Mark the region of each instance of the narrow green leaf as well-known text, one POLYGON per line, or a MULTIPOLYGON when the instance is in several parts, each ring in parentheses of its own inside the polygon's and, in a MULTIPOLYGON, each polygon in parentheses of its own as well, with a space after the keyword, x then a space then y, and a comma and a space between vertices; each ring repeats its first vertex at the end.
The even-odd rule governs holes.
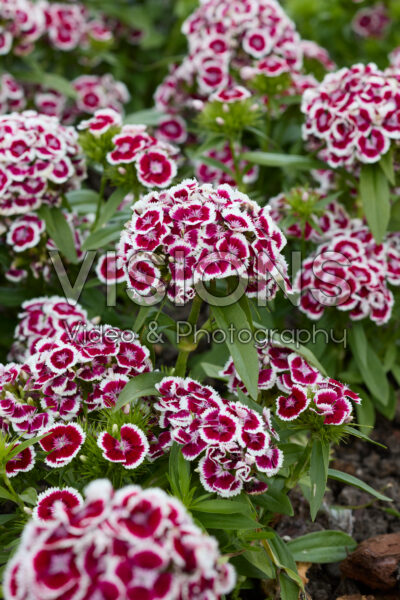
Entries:
POLYGON ((82 250, 97 250, 98 248, 102 248, 106 246, 111 242, 115 241, 119 239, 122 228, 120 224, 110 226, 101 228, 102 229, 97 230, 88 236, 82 246, 82 250))
POLYGON ((15 513, 12 513, 8 514, 0 514, 0 526, 16 518, 16 514, 15 513))
POLYGON ((287 545, 293 556, 296 562, 327 563, 332 563, 340 561, 346 558, 346 556, 356 548, 357 544, 352 537, 343 532, 331 530, 325 530, 304 535, 288 542, 287 545))
POLYGON ((8 490, 5 488, 1 486, 0 487, 0 498, 5 500, 9 500, 10 501, 15 502, 15 500, 8 490))
POLYGON ((205 156, 201 156, 199 160, 203 163, 210 166, 215 168, 227 174, 231 177, 234 177, 234 174, 232 170, 225 164, 218 160, 211 157, 205 156))
POLYGON ((202 523, 202 525, 208 529, 235 530, 242 530, 262 528, 262 525, 256 521, 244 515, 236 513, 228 514, 207 514, 200 512, 193 511, 193 515, 202 523))
POLYGON ((169 459, 169 477, 173 493, 183 500, 187 498, 190 488, 190 464, 183 456, 180 445, 174 443, 171 448, 169 459))
POLYGON ((259 495, 254 496, 253 501, 255 505, 261 506, 270 512, 282 514, 292 516, 294 515, 294 511, 290 501, 286 493, 279 491, 275 490, 270 487, 266 493, 259 495))
POLYGON ((263 410, 262 406, 244 394, 244 392, 238 388, 237 387, 236 393, 240 402, 249 408, 253 410, 261 415, 263 410))
POLYGON ((37 492, 35 488, 31 487, 29 487, 20 494, 19 495, 22 501, 33 506, 35 506, 37 502, 37 492))
POLYGON ((360 184, 359 188, 365 216, 372 233, 377 243, 381 243, 387 230, 390 218, 391 207, 390 204, 390 193, 388 180, 385 174, 379 165, 375 164, 363 165, 361 169, 360 184))
POLYGON ((165 376, 165 374, 161 372, 156 371, 152 372, 137 375, 127 383, 120 394, 113 410, 116 411, 126 404, 134 401, 141 397, 151 395, 158 395, 155 385, 161 381, 165 376))
POLYGON ((211 513, 220 514, 227 514, 242 513, 245 507, 246 509, 246 504, 234 500, 220 499, 213 500, 205 500, 194 504, 190 507, 191 511, 211 513))
POLYGON ((145 323, 146 320, 155 309, 154 306, 141 306, 136 317, 133 328, 133 330, 138 333, 145 323))
POLYGON ((311 497, 310 498, 310 512, 313 522, 322 503, 326 488, 329 458, 329 444, 318 440, 314 440, 312 448, 310 466, 311 497))
POLYGON ((391 148, 385 155, 383 155, 379 162, 379 164, 390 184, 394 186, 396 182, 395 177, 393 159, 393 153, 391 148))
POLYGON ((60 208, 43 205, 42 206, 39 211, 40 218, 43 218, 46 224, 46 229, 49 236, 54 242, 61 253, 73 264, 77 264, 78 260, 72 231, 63 214, 60 208))
POLYGON ((98 193, 92 190, 86 189, 81 189, 77 190, 73 190, 67 193, 66 197, 69 204, 74 207, 78 206, 82 204, 91 204, 96 205, 98 200, 98 193))
POLYGON ((246 152, 241 155, 240 158, 255 164, 271 167, 292 168, 303 169, 307 170, 311 169, 320 168, 322 163, 307 156, 285 154, 271 153, 256 151, 254 152, 246 152))
POLYGON ((366 369, 368 367, 367 354, 368 344, 363 325, 360 321, 353 323, 349 333, 350 341, 354 349, 353 352, 358 356, 360 361, 366 369))
POLYGON ((299 590, 300 592, 298 585, 284 572, 279 573, 280 596, 281 600, 298 600, 299 596, 299 590))
POLYGON ((104 206, 102 210, 98 221, 96 225, 95 231, 99 230, 102 226, 106 224, 114 215, 117 209, 127 194, 129 192, 124 188, 119 188, 114 191, 108 199, 104 206))
POLYGON ((153 109, 147 109, 128 114, 124 119, 124 123, 129 124, 138 124, 150 126, 154 126, 158 124, 163 115, 159 112, 153 109))
POLYGON ((237 371, 252 398, 257 400, 258 390, 258 384, 259 368, 257 351, 252 341, 246 343, 238 339, 238 332, 244 329, 252 330, 244 311, 237 303, 232 305, 222 307, 216 306, 212 306, 212 311, 218 326, 225 333, 226 341, 237 371))
POLYGON ((388 502, 392 502, 393 500, 387 496, 375 490, 370 486, 361 480, 356 477, 340 471, 333 469, 328 469, 328 477, 330 478, 352 486, 362 490, 376 498, 380 500, 388 502))
POLYGON ((390 389, 387 377, 381 361, 365 337, 360 336, 361 329, 357 328, 358 336, 350 335, 349 341, 355 361, 360 372, 368 389, 380 404, 384 406, 388 405, 390 398, 390 389), (365 340, 365 344, 364 351, 359 345, 363 344, 365 340), (366 363, 362 362, 366 353, 366 363))

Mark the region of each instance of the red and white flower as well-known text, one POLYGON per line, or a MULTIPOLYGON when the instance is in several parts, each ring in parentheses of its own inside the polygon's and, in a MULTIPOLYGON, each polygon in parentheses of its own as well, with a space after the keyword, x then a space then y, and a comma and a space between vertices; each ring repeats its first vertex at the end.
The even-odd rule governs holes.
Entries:
POLYGON ((86 436, 81 426, 76 423, 71 423, 67 425, 60 424, 53 426, 42 433, 47 434, 39 442, 42 449, 48 453, 45 459, 46 464, 54 468, 62 467, 69 463, 79 452, 85 440, 86 436))
POLYGON ((65 506, 65 497, 51 502, 52 495, 61 493, 66 490, 49 490, 40 502, 46 519, 30 521, 26 527, 18 549, 7 567, 4 580, 4 593, 6 600, 26 600, 30 598, 71 596, 77 593, 83 598, 101 597, 110 600, 129 598, 157 599, 188 598, 198 600, 208 597, 217 600, 232 590, 235 584, 235 572, 232 566, 221 561, 217 542, 199 529, 179 501, 157 488, 144 490, 132 484, 115 492, 107 480, 96 480, 85 489, 86 498, 76 506, 65 506))
MULTIPOLYGON (((9 478, 13 477, 19 474, 31 471, 34 467, 36 454, 34 449, 31 445, 26 448, 18 453, 6 462, 5 469, 6 473, 9 478)), ((15 444, 12 449, 18 448, 19 444, 15 444)))
POLYGON ((50 488, 38 495, 37 503, 33 510, 32 516, 34 520, 43 522, 60 518, 62 511, 70 513, 75 509, 83 504, 83 499, 80 493, 75 489, 71 487, 60 488, 54 487, 50 488))
POLYGON ((342 166, 349 169, 358 163, 376 163, 387 152, 393 141, 398 139, 400 130, 399 111, 397 99, 400 91, 400 81, 394 69, 380 70, 375 64, 371 63, 366 65, 358 64, 327 75, 319 85, 305 91, 302 100, 301 110, 307 116, 303 129, 303 137, 314 149, 319 148, 319 156, 333 167, 342 166))
POLYGON ((143 462, 149 449, 149 444, 143 431, 135 425, 131 424, 126 424, 121 427, 120 432, 120 440, 118 440, 107 432, 101 432, 98 437, 97 444, 103 453, 103 457, 112 462, 121 463, 126 469, 135 469, 143 462))
POLYGON ((277 280, 282 279, 287 282, 286 272, 287 266, 281 252, 286 240, 270 216, 269 209, 260 207, 247 196, 226 184, 215 188, 209 185, 201 185, 195 180, 185 180, 181 184, 159 193, 151 192, 134 205, 132 218, 122 233, 118 250, 119 263, 123 268, 129 288, 138 292, 149 291, 151 287, 167 289, 169 297, 181 303, 188 302, 193 296, 198 282, 225 278, 232 274, 249 273, 248 295, 273 298, 278 289, 277 280))

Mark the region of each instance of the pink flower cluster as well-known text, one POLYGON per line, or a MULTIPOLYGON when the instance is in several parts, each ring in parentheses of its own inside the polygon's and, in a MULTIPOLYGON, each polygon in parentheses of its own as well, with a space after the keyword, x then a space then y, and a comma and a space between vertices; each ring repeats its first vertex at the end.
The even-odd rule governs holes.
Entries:
MULTIPOLYGON (((308 409, 308 414, 313 413, 321 416, 324 425, 339 425, 351 421, 353 408, 351 402, 360 403, 360 398, 345 385, 333 379, 323 377, 319 371, 311 366, 299 354, 276 343, 267 343, 261 348, 257 348, 259 359, 259 382, 258 386, 260 390, 269 390, 276 387, 284 394, 276 398, 275 415, 280 419, 286 421, 292 421, 298 418, 308 409)), ((220 374, 228 378, 228 388, 233 394, 238 389, 247 391, 237 373, 232 359, 229 360, 220 374)))
POLYGON ((16 55, 25 55, 31 53, 36 43, 44 38, 48 39, 53 47, 62 51, 71 51, 81 47, 87 47, 91 39, 101 42, 112 40, 112 31, 107 28, 103 19, 92 17, 82 3, 69 3, 23 0, 2 0, 0 8, 0 20, 2 24, 0 30, 0 55, 8 54, 13 51, 16 55))
MULTIPOLYGON (((106 598, 110 600, 140 599, 145 600, 182 600, 188 598, 192 600, 217 600, 234 588, 235 574, 233 567, 220 561, 218 545, 215 539, 205 534, 195 525, 181 503, 158 488, 143 489, 138 486, 131 485, 114 492, 108 480, 96 480, 86 487, 83 505, 76 492, 79 504, 71 508, 65 492, 54 503, 51 520, 32 521, 26 526, 19 548, 6 569, 4 591, 6 600, 38 600, 42 598, 106 598)), ((38 512, 47 511, 39 506, 38 512)))
MULTIPOLYGON (((51 278, 51 262, 46 250, 57 250, 57 246, 52 239, 48 237, 45 228, 45 221, 32 212, 13 218, 4 217, 1 225, 3 232, 7 231, 5 242, 11 249, 10 253, 13 260, 5 275, 8 280, 15 283, 27 278, 29 270, 35 279, 42 278, 47 281, 51 278)), ((71 230, 78 261, 83 260, 85 254, 82 250, 82 244, 90 232, 89 228, 94 219, 94 214, 82 215, 62 210, 64 218, 71 230)))
POLYGON ((391 143, 400 139, 400 83, 388 73, 382 71, 371 63, 367 65, 358 64, 327 75, 318 87, 305 91, 302 100, 301 110, 307 116, 303 129, 303 136, 312 148, 319 150, 319 157, 333 167, 353 167, 355 163, 375 163, 389 150, 391 143))
POLYGON ((91 17, 88 11, 83 4, 78 2, 72 3, 44 2, 42 5, 44 9, 44 13, 46 21, 46 32, 51 43, 56 49, 63 51, 71 51, 81 47, 88 46, 89 40, 92 39, 100 42, 112 40, 112 32, 106 25, 103 19, 96 19, 91 17))
POLYGON ((77 133, 71 128, 60 125, 58 119, 39 114, 33 111, 26 111, 20 114, 16 113, 0 116, 0 215, 10 216, 29 212, 40 207, 42 203, 54 204, 59 202, 61 194, 78 186, 85 173, 84 163, 77 140, 77 133))
MULTIPOLYGON (((220 149, 213 149, 204 153, 204 156, 216 160, 232 171, 232 175, 213 165, 208 164, 199 159, 196 168, 196 176, 199 181, 203 183, 210 183, 215 185, 224 184, 235 185, 234 171, 235 169, 234 161, 230 145, 227 143, 220 149)), ((255 182, 258 179, 259 169, 257 165, 253 165, 242 159, 238 165, 241 172, 245 172, 243 179, 243 183, 247 184, 255 182)), ((245 152, 249 149, 244 147, 235 149, 237 153, 245 152)))
POLYGON ((0 55, 5 55, 13 51, 19 55, 24 55, 29 53, 33 50, 34 44, 44 33, 46 24, 43 6, 39 3, 33 2, 30 0, 3 0, 0 4, 0 55))
POLYGON ((377 244, 368 228, 357 220, 353 220, 350 228, 343 230, 338 230, 329 241, 319 246, 313 254, 303 261, 302 267, 296 277, 294 288, 301 296, 299 309, 313 319, 319 319, 327 308, 333 306, 342 311, 349 311, 349 315, 352 320, 360 320, 368 317, 378 325, 386 324, 390 318, 394 301, 393 295, 387 286, 389 281, 392 285, 400 286, 399 248, 396 244, 397 236, 391 236, 391 247, 389 253, 387 243, 377 244))
POLYGON ((199 110, 205 102, 216 92, 224 88, 230 88, 237 83, 250 82, 259 76, 276 77, 284 74, 289 76, 287 84, 290 87, 292 77, 298 80, 294 86, 298 89, 317 84, 313 77, 307 83, 299 81, 304 77, 303 68, 303 57, 307 56, 322 63, 324 67, 332 68, 332 64, 326 52, 316 44, 304 42, 304 45, 292 22, 276 0, 206 0, 201 2, 200 6, 185 22, 182 29, 188 40, 189 52, 181 64, 173 66, 170 73, 156 91, 155 98, 157 107, 164 112, 171 113, 181 112, 185 108, 199 110))
POLYGON ((3 73, 0 77, 0 114, 4 114, 12 112, 18 112, 24 109, 26 104, 24 90, 22 86, 13 76, 8 73, 3 73))
POLYGON ((146 126, 140 125, 124 125, 121 130, 113 139, 113 149, 108 153, 107 160, 111 166, 124 166, 119 169, 127 168, 127 165, 133 165, 138 180, 145 188, 164 188, 171 184, 177 172, 177 168, 176 157, 178 153, 178 149, 170 144, 156 139, 147 132, 146 126))
POLYGON ((87 312, 80 304, 70 304, 65 298, 57 296, 49 297, 45 296, 25 301, 21 306, 22 311, 18 315, 19 320, 14 333, 14 343, 10 352, 9 359, 23 362, 36 352, 36 343, 45 337, 50 338, 55 337, 58 333, 69 332, 73 332, 76 327, 88 321, 87 312))
POLYGON ((277 280, 286 281, 287 266, 281 251, 287 241, 271 217, 268 208, 262 208, 246 195, 226 184, 215 188, 208 184, 201 185, 195 179, 184 181, 164 192, 151 192, 134 205, 132 218, 122 233, 118 250, 119 266, 123 267, 126 281, 132 294, 142 298, 148 298, 154 289, 162 293, 166 291, 171 299, 183 304, 194 297, 196 284, 237 275, 247 278, 246 294, 251 297, 274 298, 278 288, 277 280))
POLYGON ((318 243, 330 237, 338 230, 349 228, 351 220, 345 209, 341 204, 334 200, 324 205, 322 209, 313 208, 319 201, 323 201, 325 196, 315 190, 304 188, 296 188, 287 193, 282 193, 270 199, 268 203, 271 209, 271 215, 275 222, 283 228, 285 235, 301 239, 302 238, 318 243), (304 227, 299 222, 302 215, 302 202, 305 210, 310 206, 310 212, 304 227), (284 222, 288 222, 287 226, 284 222))
POLYGON ((390 24, 390 18, 386 6, 381 2, 379 2, 372 6, 360 9, 355 15, 352 22, 352 28, 355 33, 361 37, 366 38, 382 38, 390 24))
MULTIPOLYGON (((84 410, 88 413, 114 406, 119 394, 131 378, 152 369, 148 350, 138 342, 133 332, 119 330, 106 325, 96 327, 89 322, 81 323, 87 315, 78 307, 71 307, 61 299, 54 297, 47 301, 39 298, 25 304, 26 309, 17 328, 33 351, 23 364, 11 363, 1 367, 0 388, 0 411, 1 425, 26 438, 31 438, 46 431, 48 435, 38 443, 48 452, 46 463, 51 466, 61 466, 73 459, 83 443, 85 435, 78 425, 71 422, 84 410)), ((17 347, 12 350, 22 353, 24 347, 17 347)), ((17 473, 20 469, 17 463, 13 468, 17 473)))
POLYGON ((283 462, 283 454, 276 446, 272 438, 276 434, 271 428, 269 411, 265 411, 261 415, 239 402, 230 402, 221 398, 213 388, 201 384, 189 378, 166 377, 156 386, 160 395, 153 407, 160 413, 159 425, 162 430, 169 429, 172 440, 181 445, 183 457, 191 461, 203 454, 198 467, 201 483, 206 490, 224 497, 236 496, 243 490, 251 494, 260 494, 267 490, 267 484, 258 478, 261 472, 270 477, 278 472, 283 462))

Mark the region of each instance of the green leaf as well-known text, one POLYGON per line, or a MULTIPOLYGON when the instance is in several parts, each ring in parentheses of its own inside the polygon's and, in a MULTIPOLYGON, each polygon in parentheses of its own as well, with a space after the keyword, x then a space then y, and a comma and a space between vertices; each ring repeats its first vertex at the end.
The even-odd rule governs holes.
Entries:
POLYGON ((290 501, 286 493, 276 490, 269 486, 267 492, 261 495, 254 496, 253 501, 255 505, 261 506, 270 512, 279 514, 292 516, 294 515, 294 511, 290 501))
POLYGON ((105 249, 103 248, 111 242, 113 242, 119 239, 122 229, 120 224, 116 224, 108 227, 104 227, 94 232, 88 236, 82 246, 82 250, 96 250, 99 248, 105 249))
POLYGON ((390 204, 390 193, 388 180, 385 174, 379 165, 374 164, 370 165, 363 165, 361 169, 360 184, 359 188, 365 216, 372 233, 377 243, 381 243, 386 233, 390 218, 391 207, 390 204))
POLYGON ((223 499, 215 499, 211 500, 204 500, 200 502, 195 502, 191 505, 190 509, 191 511, 202 512, 217 514, 227 514, 241 513, 245 510, 249 508, 248 504, 233 500, 223 499))
POLYGON ((226 338, 226 342, 238 373, 248 392, 253 399, 257 399, 258 391, 258 385, 259 367, 257 351, 252 341, 246 343, 238 339, 237 332, 247 328, 251 332, 251 328, 244 311, 238 304, 223 307, 215 306, 211 307, 218 326, 225 334, 226 338), (234 334, 232 334, 231 325, 234 329, 234 334))
POLYGON ((206 376, 215 379, 227 381, 227 376, 221 376, 220 373, 223 367, 221 365, 217 365, 206 362, 203 362, 199 364, 203 371, 206 376))
POLYGON ((240 159, 248 161, 255 164, 271 167, 294 168, 307 170, 312 169, 319 169, 323 163, 305 156, 285 154, 271 153, 256 151, 254 152, 246 152, 240 155, 240 159))
POLYGON ((158 383, 165 377, 165 374, 157 371, 146 373, 137 375, 127 383, 120 394, 113 410, 116 411, 126 404, 133 402, 139 398, 145 396, 154 395, 158 395, 158 391, 154 386, 158 383))
POLYGON ((128 114, 124 119, 124 123, 129 124, 138 124, 150 126, 154 126, 158 124, 163 115, 159 112, 154 109, 147 109, 128 114))
POLYGON ((393 153, 391 149, 384 155, 383 155, 379 162, 379 165, 383 171, 390 184, 394 186, 396 182, 395 177, 393 161, 393 153))
POLYGON ((227 174, 231 177, 235 178, 234 172, 225 164, 218 160, 211 157, 205 156, 201 156, 199 160, 203 163, 210 166, 215 168, 227 174))
POLYGON ((327 563, 332 563, 340 561, 346 558, 346 556, 356 548, 357 544, 352 537, 340 531, 329 530, 325 530, 304 535, 288 542, 287 545, 293 556, 296 562, 327 563))
POLYGON ((367 387, 378 403, 384 406, 388 405, 390 397, 390 391, 388 379, 381 361, 371 346, 360 328, 355 328, 356 334, 351 334, 349 340, 355 361, 367 387), (363 348, 361 347, 365 343, 363 348))
POLYGON ((105 204, 96 225, 95 231, 97 231, 111 219, 119 206, 125 197, 129 192, 124 188, 119 188, 112 193, 105 204))
POLYGON ((15 513, 12 513, 8 514, 0 514, 0 526, 16 518, 16 514, 15 513))
POLYGON ((54 242, 61 253, 73 264, 77 264, 78 260, 72 231, 63 214, 60 208, 43 205, 42 206, 39 211, 39 216, 44 219, 46 225, 46 229, 49 236, 54 242))
POLYGON ((29 487, 20 494, 19 493, 19 497, 27 504, 31 504, 29 505, 35 506, 37 502, 37 497, 38 497, 36 489, 32 487, 29 487))
POLYGON ((280 596, 281 600, 298 600, 299 596, 299 588, 297 584, 284 572, 280 572, 279 574, 280 596))
POLYGON ((230 561, 235 567, 239 575, 244 575, 247 579, 248 577, 260 579, 271 579, 275 578, 275 568, 266 552, 264 548, 258 550, 247 550, 239 556, 233 557, 230 561))
POLYGON ((133 329, 135 332, 139 332, 142 327, 145 323, 145 322, 150 315, 155 310, 154 306, 141 306, 136 317, 134 324, 133 329))
POLYGON ((310 481, 311 485, 310 508, 311 519, 314 521, 318 511, 322 503, 326 488, 329 459, 329 443, 324 443, 319 440, 315 440, 312 447, 310 465, 310 481))
POLYGON ((171 488, 174 494, 175 495, 184 501, 188 499, 188 495, 190 490, 190 481, 191 477, 190 472, 190 464, 184 457, 182 453, 181 448, 176 442, 171 447, 169 459, 169 479, 171 484, 171 488))
POLYGON ((205 528, 210 529, 233 530, 240 530, 257 529, 262 527, 262 525, 249 517, 238 513, 226 514, 207 514, 193 510, 193 514, 198 521, 200 521, 205 528))
POLYGON ((253 410, 261 415, 263 410, 262 406, 244 394, 244 392, 238 388, 237 387, 236 392, 236 393, 240 402, 249 408, 253 410))
POLYGON ((72 85, 69 80, 59 75, 52 73, 44 73, 37 65, 33 64, 31 70, 27 71, 15 73, 17 78, 25 82, 36 83, 48 89, 57 91, 71 99, 75 100, 78 96, 77 92, 72 85))
POLYGON ((360 321, 353 323, 349 333, 350 341, 352 345, 354 354, 358 356, 360 362, 366 369, 368 364, 367 356, 367 352, 368 344, 363 325, 360 321))
POLYGON ((328 477, 346 484, 350 485, 368 493, 374 497, 380 500, 388 502, 392 502, 393 500, 387 496, 375 490, 370 486, 361 480, 356 477, 340 471, 333 469, 328 469, 328 477))
POLYGON ((15 502, 15 499, 7 489, 1 486, 0 487, 0 498, 6 500, 10 501, 15 502))
POLYGON ((71 206, 76 207, 83 204, 91 204, 95 206, 97 205, 98 197, 98 193, 92 190, 88 189, 80 189, 78 190, 72 190, 66 194, 66 198, 68 202, 71 206))
POLYGON ((284 570, 290 579, 293 580, 302 590, 304 587, 303 583, 297 571, 297 566, 291 553, 288 548, 286 543, 276 533, 273 539, 265 541, 264 546, 270 554, 270 558, 277 567, 284 570))

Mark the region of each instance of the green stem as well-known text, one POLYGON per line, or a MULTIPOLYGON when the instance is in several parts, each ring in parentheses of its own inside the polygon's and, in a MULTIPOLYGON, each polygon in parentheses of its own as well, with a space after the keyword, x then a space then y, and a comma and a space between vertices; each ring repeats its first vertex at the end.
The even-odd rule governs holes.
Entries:
POLYGON ((202 303, 202 299, 197 294, 193 300, 188 322, 191 327, 191 335, 185 340, 184 344, 180 344, 180 349, 176 364, 174 371, 174 376, 185 377, 188 359, 191 352, 196 349, 197 345, 194 340, 195 330, 199 315, 202 303))
POLYGON ((103 203, 105 189, 107 182, 107 178, 103 172, 103 174, 101 180, 99 194, 96 211, 95 220, 92 227, 92 231, 94 231, 99 220, 103 203))
POLYGON ((3 473, 3 480, 10 494, 13 498, 13 499, 23 512, 24 512, 25 507, 23 502, 15 491, 9 479, 5 473, 3 473))
POLYGON ((230 139, 229 144, 234 164, 234 168, 236 185, 238 186, 239 190, 244 191, 243 186, 243 175, 241 171, 239 161, 237 155, 236 156, 235 145, 234 140, 230 139))

